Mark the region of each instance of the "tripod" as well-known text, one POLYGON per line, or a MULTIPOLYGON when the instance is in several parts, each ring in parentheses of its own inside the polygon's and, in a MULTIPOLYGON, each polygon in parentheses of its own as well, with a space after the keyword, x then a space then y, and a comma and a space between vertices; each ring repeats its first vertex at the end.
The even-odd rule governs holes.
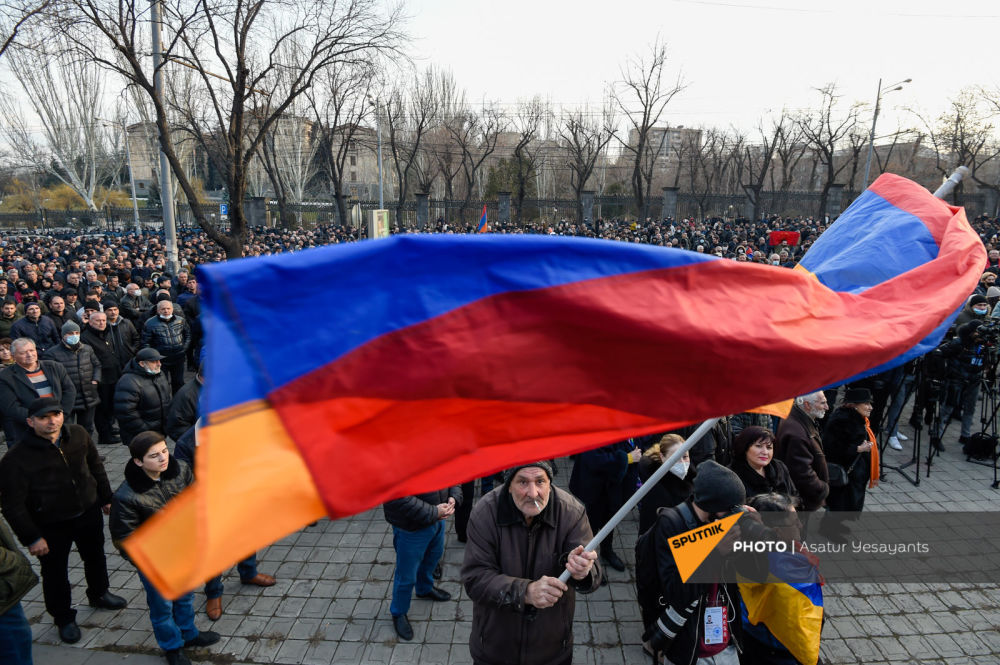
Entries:
POLYGON ((983 466, 992 467, 993 471, 993 481, 990 488, 997 489, 1000 485, 998 477, 997 413, 998 409, 998 393, 996 379, 997 358, 995 352, 989 367, 982 380, 982 398, 980 419, 982 428, 979 434, 973 436, 988 440, 991 447, 991 461, 976 459, 967 453, 966 461, 983 466))
POLYGON ((892 401, 889 411, 896 411, 896 415, 881 432, 880 453, 880 475, 882 480, 886 480, 885 470, 888 469, 896 471, 914 486, 919 486, 920 482, 919 468, 920 462, 919 458, 922 424, 918 416, 912 424, 915 432, 914 440, 914 449, 912 458, 904 464, 896 466, 885 464, 885 450, 888 445, 889 435, 896 431, 899 420, 902 416, 902 407, 896 408, 896 399, 900 400, 900 405, 905 405, 911 396, 916 379, 908 383, 905 370, 891 388, 892 401), (913 465, 917 465, 912 477, 904 470, 913 465))

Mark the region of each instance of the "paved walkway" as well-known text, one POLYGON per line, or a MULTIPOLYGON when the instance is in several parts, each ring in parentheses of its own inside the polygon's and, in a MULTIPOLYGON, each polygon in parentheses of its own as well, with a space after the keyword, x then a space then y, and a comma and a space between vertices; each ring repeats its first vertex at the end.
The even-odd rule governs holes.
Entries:
MULTIPOLYGON (((468 648, 472 607, 457 579, 464 549, 450 534, 444 560, 443 585, 457 600, 436 604, 415 599, 410 614, 416 634, 412 643, 398 642, 388 612, 394 557, 389 529, 378 508, 352 518, 333 522, 324 519, 260 552, 260 571, 277 575, 278 585, 265 589, 242 586, 232 570, 225 578, 224 617, 213 624, 203 615, 204 594, 196 594, 200 626, 221 632, 222 643, 191 655, 196 662, 308 664, 351 663, 455 665, 470 663, 468 648)), ((934 663, 951 665, 1000 664, 1000 585, 862 585, 837 583, 825 588, 826 622, 823 634, 822 656, 830 663, 934 663)), ((118 612, 93 610, 85 604, 82 566, 74 553, 71 574, 84 639, 72 647, 62 646, 42 604, 40 586, 25 598, 24 608, 34 627, 37 664, 136 665, 161 664, 146 612, 144 595, 134 569, 108 546, 112 589, 126 597, 131 607, 118 612)), ((639 647, 641 629, 632 576, 633 548, 638 523, 633 515, 620 529, 618 550, 631 566, 626 573, 609 572, 611 583, 588 596, 577 596, 575 663, 598 665, 647 662, 639 647)), ((955 440, 956 430, 946 440, 948 451, 936 460, 931 475, 915 488, 892 471, 878 488, 869 491, 867 510, 1000 510, 1000 492, 990 488, 992 469, 965 462, 955 440)), ((127 455, 123 447, 103 447, 113 484, 120 482, 127 455)), ((568 480, 568 464, 562 460, 556 483, 564 488, 568 480)), ((890 464, 909 457, 910 447, 902 453, 886 451, 890 464)))

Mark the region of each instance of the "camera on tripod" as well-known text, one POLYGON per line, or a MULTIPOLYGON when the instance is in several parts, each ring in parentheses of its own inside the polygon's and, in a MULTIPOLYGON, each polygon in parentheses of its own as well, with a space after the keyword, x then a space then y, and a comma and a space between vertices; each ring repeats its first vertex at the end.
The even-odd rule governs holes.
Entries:
POLYGON ((996 346, 1000 338, 1000 318, 990 318, 988 323, 984 323, 976 329, 984 345, 991 346, 996 346))

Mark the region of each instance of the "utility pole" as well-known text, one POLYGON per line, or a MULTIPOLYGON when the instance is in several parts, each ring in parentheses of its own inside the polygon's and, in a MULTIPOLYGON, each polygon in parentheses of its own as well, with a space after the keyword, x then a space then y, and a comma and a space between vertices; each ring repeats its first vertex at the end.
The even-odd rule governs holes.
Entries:
MULTIPOLYGON (((166 262, 168 270, 172 275, 176 275, 178 267, 178 258, 176 232, 173 203, 173 191, 170 174, 170 167, 167 157, 161 148, 164 137, 161 136, 159 159, 160 166, 159 173, 159 181, 166 251, 166 262)), ((154 74, 154 93, 157 102, 162 108, 163 102, 163 76, 162 67, 163 61, 161 31, 161 10, 159 0, 151 0, 151 12, 154 74)))

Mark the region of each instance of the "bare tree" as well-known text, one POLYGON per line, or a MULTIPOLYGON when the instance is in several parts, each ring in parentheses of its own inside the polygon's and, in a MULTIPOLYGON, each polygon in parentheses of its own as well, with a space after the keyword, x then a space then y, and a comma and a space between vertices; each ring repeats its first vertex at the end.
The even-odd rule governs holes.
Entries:
POLYGON ((0 56, 4 55, 8 49, 21 37, 23 30, 50 7, 51 0, 40 0, 33 2, 20 2, 16 0, 2 0, 0 4, 0 56))
POLYGON ((277 197, 280 217, 284 226, 301 225, 302 216, 300 208, 294 216, 287 210, 290 205, 301 204, 305 197, 306 188, 316 173, 315 160, 317 153, 319 132, 314 122, 305 116, 305 109, 299 109, 301 98, 276 122, 266 136, 262 146, 261 154, 265 169, 277 197))
POLYGON ((394 88, 382 109, 388 134, 388 146, 396 177, 396 222, 401 223, 403 216, 403 209, 409 190, 411 178, 419 167, 418 159, 427 135, 437 120, 438 100, 435 91, 436 75, 433 68, 429 68, 419 76, 408 90, 394 88))
POLYGON ((364 124, 370 117, 372 109, 369 99, 373 92, 374 68, 369 65, 337 65, 328 68, 316 88, 308 93, 309 104, 315 120, 320 160, 332 191, 340 224, 348 225, 346 182, 348 182, 353 159, 355 169, 360 155, 362 137, 365 133, 364 124))
POLYGON ((631 181, 637 212, 640 218, 648 218, 650 193, 655 166, 660 158, 667 132, 663 130, 656 135, 652 130, 661 120, 668 104, 684 87, 679 76, 673 85, 663 83, 667 58, 666 45, 658 40, 651 46, 649 55, 629 59, 623 67, 613 98, 617 106, 627 120, 628 136, 621 138, 623 148, 632 154, 632 166, 631 181))
MULTIPOLYGON (((996 137, 996 128, 991 118, 1000 111, 1000 104, 994 96, 968 87, 949 100, 949 109, 933 120, 917 114, 925 129, 935 154, 934 162, 936 172, 947 178, 955 167, 962 165, 969 167, 974 182, 1000 192, 1000 181, 995 177, 990 177, 985 167, 995 162, 1000 156, 1000 145, 996 137)), ((955 200, 960 202, 964 190, 960 183, 954 192, 955 200)))
POLYGON ((746 194, 753 208, 751 218, 755 221, 760 219, 762 208, 761 194, 768 174, 773 172, 772 167, 775 153, 779 144, 791 123, 786 111, 782 111, 781 115, 776 119, 772 120, 769 127, 765 127, 764 121, 759 122, 757 128, 759 143, 743 146, 745 165, 744 177, 740 179, 740 187, 746 194))
POLYGON ((840 174, 848 165, 850 161, 837 159, 837 153, 846 137, 850 135, 858 121, 859 105, 855 104, 843 112, 839 107, 840 97, 833 83, 818 89, 821 99, 818 109, 802 113, 797 120, 803 133, 803 137, 813 151, 816 159, 815 165, 822 177, 822 186, 817 215, 821 216, 825 214, 830 190, 840 174))
POLYGON ((147 3, 135 0, 65 0, 53 17, 81 50, 90 54, 108 69, 118 72, 152 99, 160 146, 202 229, 232 257, 242 256, 247 232, 247 220, 243 205, 248 171, 270 130, 327 67, 346 62, 368 62, 381 55, 396 53, 401 42, 399 7, 386 9, 378 0, 301 0, 295 4, 273 0, 170 0, 162 5, 167 41, 161 47, 165 67, 185 66, 194 70, 200 84, 182 108, 170 109, 155 89, 152 69, 146 59, 151 48, 145 37, 147 3), (227 232, 215 226, 197 207, 197 193, 176 153, 171 123, 171 110, 179 115, 187 129, 207 150, 223 178, 230 195, 230 228, 227 232))
MULTIPOLYGON (((461 127, 465 122, 467 107, 466 92, 458 86, 451 71, 443 70, 439 74, 437 89, 438 99, 439 122, 432 132, 432 138, 428 147, 437 164, 437 171, 441 178, 444 188, 444 199, 455 200, 455 182, 462 170, 463 153, 455 137, 461 135, 461 127)), ((444 222, 450 222, 450 209, 446 206, 444 210, 444 222)))
POLYGON ((697 202, 700 216, 704 218, 708 210, 708 196, 719 189, 720 184, 724 182, 738 155, 741 151, 742 145, 738 146, 736 151, 732 149, 733 137, 724 131, 712 128, 701 131, 702 139, 696 150, 693 145, 689 151, 688 172, 688 183, 691 193, 697 202))
POLYGON ((511 162, 514 179, 514 199, 517 223, 521 224, 523 217, 523 205, 528 193, 529 185, 536 172, 542 154, 538 139, 545 117, 552 112, 538 96, 519 105, 512 119, 513 128, 517 135, 517 140, 512 151, 511 162))
POLYGON ((560 134, 566 153, 566 161, 570 171, 570 181, 577 207, 577 218, 580 223, 593 222, 593 220, 584 220, 583 213, 582 195, 599 159, 605 152, 607 146, 615 135, 615 115, 613 106, 609 103, 603 107, 600 118, 593 117, 584 110, 571 111, 564 115, 560 129, 560 134))
POLYGON ((448 126, 448 130, 461 156, 462 175, 464 176, 465 196, 459 210, 459 219, 463 220, 474 193, 478 191, 479 180, 483 165, 496 149, 500 134, 506 128, 506 120, 498 108, 484 105, 480 112, 467 107, 464 111, 456 114, 453 123, 448 126))
POLYGON ((97 211, 99 207, 94 197, 97 187, 107 182, 120 167, 121 161, 111 148, 115 135, 103 118, 104 79, 99 68, 91 62, 74 56, 59 39, 55 39, 30 48, 15 46, 7 51, 8 65, 25 93, 23 97, 0 96, 0 112, 6 119, 4 130, 12 152, 26 165, 42 167, 78 194, 91 211, 97 211), (41 124, 41 140, 36 139, 34 120, 23 113, 18 103, 20 99, 25 100, 41 124))

